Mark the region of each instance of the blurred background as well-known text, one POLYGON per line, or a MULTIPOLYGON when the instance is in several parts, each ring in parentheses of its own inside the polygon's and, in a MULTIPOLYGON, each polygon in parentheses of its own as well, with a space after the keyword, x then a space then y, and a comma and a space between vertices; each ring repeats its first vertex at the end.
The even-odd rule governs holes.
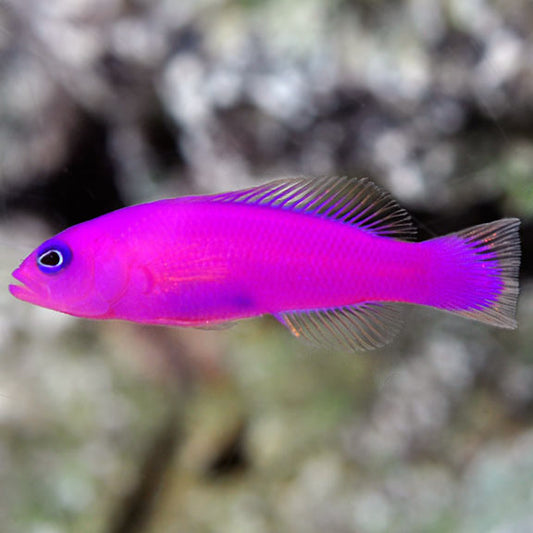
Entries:
POLYGON ((533 263, 533 5, 530 0, 89 0, 0 0, 0 265, 3 283, 0 300, 0 531, 7 533, 208 533, 533 532, 533 263), (269 318, 246 321, 229 330, 208 332, 80 320, 18 302, 7 291, 11 271, 25 255, 54 232, 122 206, 164 197, 229 190, 280 176, 367 175, 391 192, 418 222, 422 239, 509 215, 522 218, 523 259, 517 331, 504 331, 423 309, 414 309, 403 332, 389 348, 361 354, 328 353, 298 342, 280 324, 269 318))

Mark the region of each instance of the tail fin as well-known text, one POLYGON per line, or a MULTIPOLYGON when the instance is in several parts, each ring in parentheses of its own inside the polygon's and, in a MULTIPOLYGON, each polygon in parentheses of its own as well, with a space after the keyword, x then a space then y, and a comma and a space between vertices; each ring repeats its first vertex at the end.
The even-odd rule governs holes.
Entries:
POLYGON ((512 329, 517 327, 515 316, 519 290, 518 277, 521 253, 518 233, 520 222, 517 218, 507 218, 479 225, 448 235, 425 242, 438 245, 442 253, 442 270, 444 277, 439 284, 445 292, 442 301, 446 304, 437 306, 458 315, 497 326, 512 329))

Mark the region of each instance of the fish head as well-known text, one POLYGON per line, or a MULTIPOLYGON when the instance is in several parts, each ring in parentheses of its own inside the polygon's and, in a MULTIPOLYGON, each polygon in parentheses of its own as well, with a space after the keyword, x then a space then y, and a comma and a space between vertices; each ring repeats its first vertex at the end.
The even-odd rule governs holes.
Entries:
POLYGON ((12 275, 19 283, 8 286, 11 294, 19 299, 35 305, 81 317, 106 318, 112 313, 112 307, 124 292, 128 280, 127 265, 120 253, 113 237, 99 230, 98 225, 87 222, 68 229, 45 242, 24 259, 12 275))

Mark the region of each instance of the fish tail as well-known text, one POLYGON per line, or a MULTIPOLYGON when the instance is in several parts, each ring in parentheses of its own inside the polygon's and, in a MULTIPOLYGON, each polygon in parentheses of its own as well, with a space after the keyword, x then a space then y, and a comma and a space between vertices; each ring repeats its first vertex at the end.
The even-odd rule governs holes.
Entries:
POLYGON ((518 277, 521 255, 519 233, 520 220, 513 218, 507 218, 479 225, 448 235, 424 242, 435 250, 433 289, 431 305, 468 318, 504 328, 512 329, 518 327, 515 317, 519 288, 518 277))

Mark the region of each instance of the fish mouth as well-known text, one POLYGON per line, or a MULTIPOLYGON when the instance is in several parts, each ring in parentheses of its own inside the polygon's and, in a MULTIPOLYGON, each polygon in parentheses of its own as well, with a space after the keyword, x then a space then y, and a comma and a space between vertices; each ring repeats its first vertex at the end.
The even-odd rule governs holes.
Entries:
POLYGON ((8 288, 11 294, 18 299, 35 304, 42 304, 43 298, 42 289, 42 285, 37 285, 34 280, 25 275, 19 268, 12 273, 12 276, 21 284, 10 284, 8 288))

